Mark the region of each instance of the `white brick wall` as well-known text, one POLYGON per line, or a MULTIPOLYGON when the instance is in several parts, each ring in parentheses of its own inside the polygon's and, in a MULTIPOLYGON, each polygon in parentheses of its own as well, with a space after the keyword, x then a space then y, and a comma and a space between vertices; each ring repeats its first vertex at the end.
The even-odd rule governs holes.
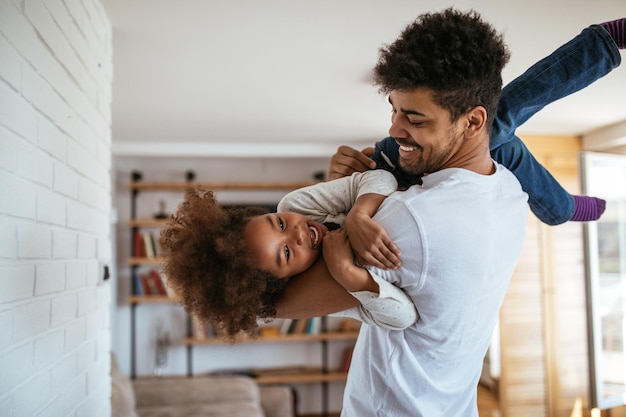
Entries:
POLYGON ((104 417, 110 415, 110 382, 109 373, 111 284, 102 281, 103 265, 111 265, 111 149, 110 116, 112 68, 111 25, 100 0, 0 0, 0 417, 104 417))

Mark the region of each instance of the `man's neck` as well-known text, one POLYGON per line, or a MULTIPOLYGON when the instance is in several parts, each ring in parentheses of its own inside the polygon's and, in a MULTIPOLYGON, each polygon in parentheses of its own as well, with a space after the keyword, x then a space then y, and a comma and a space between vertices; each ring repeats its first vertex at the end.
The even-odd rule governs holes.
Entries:
POLYGON ((483 175, 490 175, 495 173, 495 167, 488 146, 488 136, 483 136, 483 137, 465 141, 461 147, 456 153, 447 168, 461 168, 483 175))

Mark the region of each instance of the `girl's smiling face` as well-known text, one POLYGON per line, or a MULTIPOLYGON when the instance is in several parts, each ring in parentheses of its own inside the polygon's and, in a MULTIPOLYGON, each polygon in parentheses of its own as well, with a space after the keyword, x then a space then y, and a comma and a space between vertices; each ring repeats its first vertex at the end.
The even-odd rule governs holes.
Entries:
POLYGON ((270 213, 252 218, 246 226, 244 232, 244 239, 259 269, 268 271, 278 278, 287 279, 304 271, 311 267, 321 254, 321 245, 323 237, 328 231, 327 227, 300 214, 294 213, 270 213))

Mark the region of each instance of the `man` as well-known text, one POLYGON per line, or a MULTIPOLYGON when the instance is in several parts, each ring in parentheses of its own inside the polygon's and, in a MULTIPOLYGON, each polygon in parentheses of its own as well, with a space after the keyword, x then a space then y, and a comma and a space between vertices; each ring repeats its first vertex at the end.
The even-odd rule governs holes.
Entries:
MULTIPOLYGON (((419 315, 418 323, 402 331, 391 331, 371 326, 363 326, 356 344, 344 396, 343 416, 477 416, 476 389, 481 367, 507 286, 522 249, 527 218, 526 195, 511 172, 490 158, 489 137, 502 86, 501 73, 509 55, 500 35, 474 12, 464 13, 449 9, 440 13, 424 14, 408 26, 394 43, 383 48, 375 72, 375 80, 382 92, 388 93, 392 111, 392 124, 388 132, 400 144, 399 163, 404 171, 423 177, 423 184, 393 194, 384 201, 375 217, 401 251, 403 264, 397 269, 387 270, 367 267, 370 274, 399 286, 412 298, 419 315)), ((279 317, 304 317, 325 314, 354 306, 356 302, 331 279, 323 262, 318 262, 308 273, 292 279, 277 307, 279 317)), ((329 263, 342 261, 325 259, 329 263)))
MULTIPOLYGON (((622 18, 587 27, 577 36, 534 65, 510 83, 503 89, 490 140, 491 156, 514 173, 529 196, 529 205, 534 214, 543 222, 549 225, 555 225, 570 221, 595 221, 604 213, 606 201, 588 196, 570 195, 533 156, 514 131, 545 106, 586 87, 607 74, 621 63, 620 50, 624 48, 626 33, 626 19, 622 18)), ((331 179, 369 168, 372 162, 368 155, 376 162, 376 167, 393 172, 400 184, 405 186, 419 183, 420 179, 398 169, 398 145, 389 136, 376 144, 375 148, 368 148, 362 153, 343 145, 332 158, 329 173, 331 179)))

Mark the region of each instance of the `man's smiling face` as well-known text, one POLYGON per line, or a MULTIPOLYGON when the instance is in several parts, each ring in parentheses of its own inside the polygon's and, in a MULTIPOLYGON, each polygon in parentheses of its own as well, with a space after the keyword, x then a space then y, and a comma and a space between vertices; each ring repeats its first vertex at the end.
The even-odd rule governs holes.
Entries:
POLYGON ((407 92, 394 90, 389 94, 389 101, 392 107, 391 126, 388 133, 400 145, 399 154, 399 165, 405 172, 416 175, 421 175, 438 171, 447 167, 461 145, 463 137, 460 121, 451 122, 449 112, 433 102, 431 90, 421 88, 407 92))

